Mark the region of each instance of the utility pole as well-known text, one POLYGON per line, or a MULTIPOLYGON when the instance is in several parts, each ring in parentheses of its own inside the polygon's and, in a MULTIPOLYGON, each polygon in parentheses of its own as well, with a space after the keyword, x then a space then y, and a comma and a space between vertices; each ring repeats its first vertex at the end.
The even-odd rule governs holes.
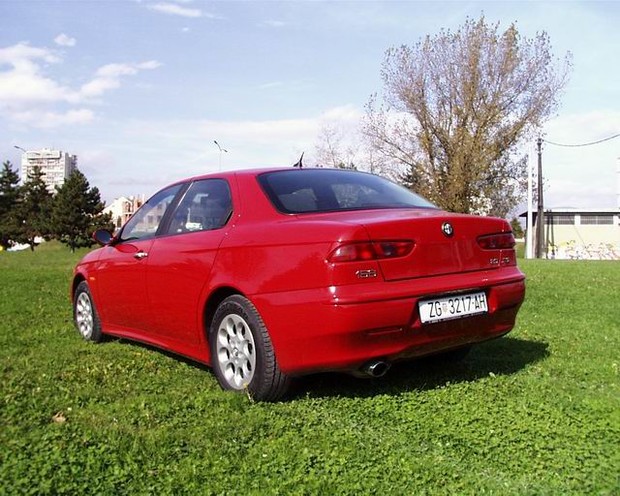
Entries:
POLYGON ((536 258, 543 258, 544 242, 544 213, 543 190, 542 158, 542 147, 543 139, 539 137, 537 141, 538 159, 537 193, 538 199, 537 203, 536 232, 536 252, 535 254, 536 258))
POLYGON ((526 224, 527 228, 526 235, 526 249, 525 254, 527 259, 531 259, 534 258, 534 242, 533 244, 535 230, 533 220, 533 168, 534 156, 533 149, 528 150, 528 170, 527 193, 527 213, 526 224))

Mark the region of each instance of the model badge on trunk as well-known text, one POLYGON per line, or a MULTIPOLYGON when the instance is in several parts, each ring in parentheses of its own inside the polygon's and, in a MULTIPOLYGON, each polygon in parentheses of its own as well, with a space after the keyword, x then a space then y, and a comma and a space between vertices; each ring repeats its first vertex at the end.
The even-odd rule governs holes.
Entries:
POLYGON ((367 270, 360 270, 356 271, 356 276, 361 279, 372 278, 377 277, 377 272, 373 269, 369 269, 367 270))

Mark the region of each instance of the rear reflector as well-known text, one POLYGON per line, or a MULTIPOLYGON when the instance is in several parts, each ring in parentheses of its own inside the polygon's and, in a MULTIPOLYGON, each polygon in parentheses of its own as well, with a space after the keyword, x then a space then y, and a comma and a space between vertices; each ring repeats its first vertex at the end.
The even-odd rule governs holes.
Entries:
POLYGON ((506 233, 501 233, 482 236, 477 239, 478 244, 481 248, 486 250, 507 249, 513 249, 516 243, 513 234, 510 232, 506 233))
POLYGON ((403 257, 411 253, 415 243, 410 240, 381 240, 383 241, 355 242, 343 243, 331 252, 327 259, 330 263, 376 260, 403 257))

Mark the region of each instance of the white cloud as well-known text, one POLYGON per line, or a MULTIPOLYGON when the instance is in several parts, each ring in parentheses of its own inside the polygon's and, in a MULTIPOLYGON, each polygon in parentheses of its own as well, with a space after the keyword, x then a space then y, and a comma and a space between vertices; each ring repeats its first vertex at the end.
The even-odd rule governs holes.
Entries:
POLYGON ((325 115, 335 116, 346 112, 332 109, 318 115, 295 119, 241 121, 191 120, 135 121, 126 123, 118 130, 124 138, 115 141, 113 154, 118 160, 108 171, 109 182, 101 181, 100 188, 106 199, 110 200, 116 196, 144 193, 149 194, 171 182, 185 177, 217 171, 219 166, 219 150, 212 141, 216 140, 229 152, 222 156, 222 168, 226 170, 255 167, 291 166, 305 152, 304 164, 314 165, 313 153, 317 136, 325 115), (148 164, 148 174, 140 174, 142 164, 148 164))
POLYGON ((161 147, 170 147, 171 153, 182 153, 196 156, 206 154, 216 156, 217 148, 212 141, 217 140, 225 148, 229 150, 230 156, 236 158, 238 166, 249 166, 273 160, 279 155, 281 160, 287 160, 281 153, 282 149, 289 147, 307 149, 311 146, 318 129, 319 118, 301 118, 295 119, 248 121, 182 120, 160 121, 151 122, 137 121, 128 125, 125 130, 132 143, 136 140, 161 151, 161 147), (274 150, 268 155, 255 153, 257 149, 264 149, 274 150), (240 162, 240 157, 244 157, 240 162))
POLYGON ((347 123, 358 123, 364 114, 357 107, 353 105, 343 105, 345 106, 340 106, 330 109, 323 114, 323 119, 331 121, 337 121, 347 123))
POLYGON ((162 66, 162 63, 159 62, 155 60, 152 60, 148 61, 136 64, 136 68, 137 68, 141 70, 149 70, 158 68, 162 66))
POLYGON ((155 155, 161 154, 163 148, 170 148, 170 153, 185 155, 182 161, 190 163, 194 160, 202 160, 206 157, 217 158, 218 151, 212 140, 216 140, 229 151, 228 159, 238 167, 285 164, 302 151, 309 153, 313 150, 321 125, 327 121, 340 123, 346 132, 356 128, 362 111, 351 105, 326 110, 318 115, 296 119, 232 121, 198 120, 135 121, 124 128, 125 133, 131 143, 142 142, 145 146, 152 147, 155 155))
POLYGON ((114 63, 112 64, 108 64, 101 67, 96 71, 96 77, 109 78, 117 78, 121 76, 128 75, 133 75, 137 73, 137 69, 135 66, 128 64, 122 64, 114 63))
POLYGON ((25 65, 32 65, 34 60, 42 60, 48 63, 57 63, 61 60, 55 52, 46 48, 39 48, 30 46, 27 42, 20 42, 18 44, 4 48, 0 48, 0 65, 12 65, 18 68, 22 68, 25 65))
POLYGON ((70 37, 64 33, 62 33, 55 38, 54 37, 54 41, 57 45, 65 47, 72 47, 76 45, 76 39, 71 37, 70 37))
POLYGON ((11 71, 6 73, 0 73, 0 106, 4 105, 10 107, 31 103, 44 102, 51 102, 69 99, 70 91, 66 88, 60 86, 54 81, 36 74, 17 71, 11 71))
POLYGON ((13 107, 27 103, 56 101, 69 99, 71 90, 60 85, 52 79, 46 77, 41 74, 41 63, 54 64, 60 62, 60 58, 52 51, 48 49, 33 47, 25 43, 19 44, 0 49, 0 107, 5 106, 13 107))
POLYGON ((13 113, 13 119, 17 122, 29 125, 36 128, 52 128, 65 125, 82 124, 90 122, 94 120, 94 113, 89 109, 75 109, 63 113, 59 113, 51 111, 40 111, 36 110, 20 111, 13 113))
POLYGON ((59 110, 57 106, 76 105, 85 105, 109 91, 120 87, 123 79, 137 74, 141 71, 156 69, 162 65, 158 61, 152 60, 136 63, 108 64, 99 68, 91 80, 77 89, 61 84, 47 73, 51 72, 51 65, 63 62, 56 51, 45 48, 35 47, 23 42, 12 46, 0 48, 0 116, 11 121, 36 127, 55 127, 66 124, 76 124, 89 122, 94 119, 94 112, 86 108, 59 110))
MULTIPOLYGON (((114 147, 109 153, 117 157, 117 161, 105 175, 109 180, 102 179, 98 185, 106 199, 110 200, 116 196, 144 193, 148 195, 167 184, 181 178, 218 171, 220 157, 218 149, 212 140, 217 140, 229 152, 222 155, 222 169, 226 170, 253 167, 290 166, 305 152, 304 164, 315 165, 315 148, 321 128, 325 124, 337 126, 342 133, 344 149, 353 142, 363 110, 353 105, 345 105, 327 109, 315 115, 295 119, 251 120, 242 121, 190 120, 133 121, 118 128, 123 139, 115 140, 114 147), (143 173, 148 166, 148 174, 143 173)), ((616 157, 620 156, 620 138, 601 145, 564 151, 565 155, 558 154, 562 149, 545 146, 543 166, 546 178, 545 203, 548 207, 571 206, 586 208, 607 207, 615 205, 616 157)), ((547 138, 570 141, 571 133, 599 127, 599 134, 594 131, 583 139, 599 138, 601 133, 615 130, 620 123, 620 115, 613 112, 567 116, 550 122, 547 138)), ((367 164, 361 150, 360 155, 355 157, 355 163, 362 167, 367 164)))
POLYGON ((198 18, 203 16, 203 12, 199 9, 193 8, 183 7, 179 5, 171 3, 158 3, 153 5, 149 5, 149 8, 158 12, 166 14, 192 18, 198 18))
POLYGON ((345 136, 349 137, 356 116, 362 114, 360 109, 347 105, 328 109, 314 115, 290 119, 244 120, 175 119, 151 121, 139 120, 128 121, 118 125, 115 131, 117 138, 105 144, 100 143, 98 153, 115 159, 102 161, 82 159, 80 154, 80 163, 85 167, 103 170, 98 164, 105 162, 105 173, 96 182, 107 202, 118 196, 144 194, 149 195, 168 184, 184 177, 216 172, 219 168, 220 153, 213 140, 229 151, 221 156, 223 170, 230 170, 255 167, 288 167, 297 162, 302 152, 305 152, 304 163, 308 166, 316 165, 315 146, 321 127, 326 120, 342 124, 345 136))
POLYGON ((162 65, 157 61, 153 60, 134 64, 108 64, 99 68, 96 72, 95 77, 89 82, 82 86, 77 97, 78 101, 84 99, 101 96, 105 92, 120 87, 122 76, 134 76, 141 70, 151 70, 159 67, 162 65))
POLYGON ((579 144, 592 142, 620 132, 620 112, 600 110, 596 111, 563 115, 550 121, 545 128, 546 134, 545 138, 551 141, 558 142, 565 144, 579 144))
MULTIPOLYGON (((185 4, 189 4, 193 0, 175 0, 176 3, 168 2, 162 2, 155 4, 149 4, 147 7, 151 10, 168 15, 172 15, 190 18, 200 18, 215 19, 220 20, 224 18, 222 16, 207 12, 201 9, 181 6, 180 3, 185 4)), ((186 32, 189 28, 184 28, 183 31, 186 32)))
POLYGON ((620 112, 600 110, 596 111, 563 115, 549 122, 545 129, 544 138, 549 141, 544 143, 542 152, 543 168, 543 176, 545 180, 545 204, 550 207, 608 208, 617 204, 617 170, 620 153, 620 137, 590 146, 569 147, 553 145, 549 142, 571 145, 595 142, 620 133, 620 112))

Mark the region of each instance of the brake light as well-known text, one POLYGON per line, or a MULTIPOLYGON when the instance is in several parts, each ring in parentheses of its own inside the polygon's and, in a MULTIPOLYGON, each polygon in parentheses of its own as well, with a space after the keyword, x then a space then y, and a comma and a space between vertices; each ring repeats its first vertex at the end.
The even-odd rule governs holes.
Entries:
POLYGON ((507 233, 502 233, 480 236, 477 240, 480 247, 485 250, 508 249, 513 249, 516 243, 515 239, 511 231, 507 233))
POLYGON ((412 240, 382 240, 381 241, 359 242, 353 242, 343 243, 331 252, 327 259, 330 263, 343 262, 364 261, 404 257, 411 253, 415 244, 412 240))

